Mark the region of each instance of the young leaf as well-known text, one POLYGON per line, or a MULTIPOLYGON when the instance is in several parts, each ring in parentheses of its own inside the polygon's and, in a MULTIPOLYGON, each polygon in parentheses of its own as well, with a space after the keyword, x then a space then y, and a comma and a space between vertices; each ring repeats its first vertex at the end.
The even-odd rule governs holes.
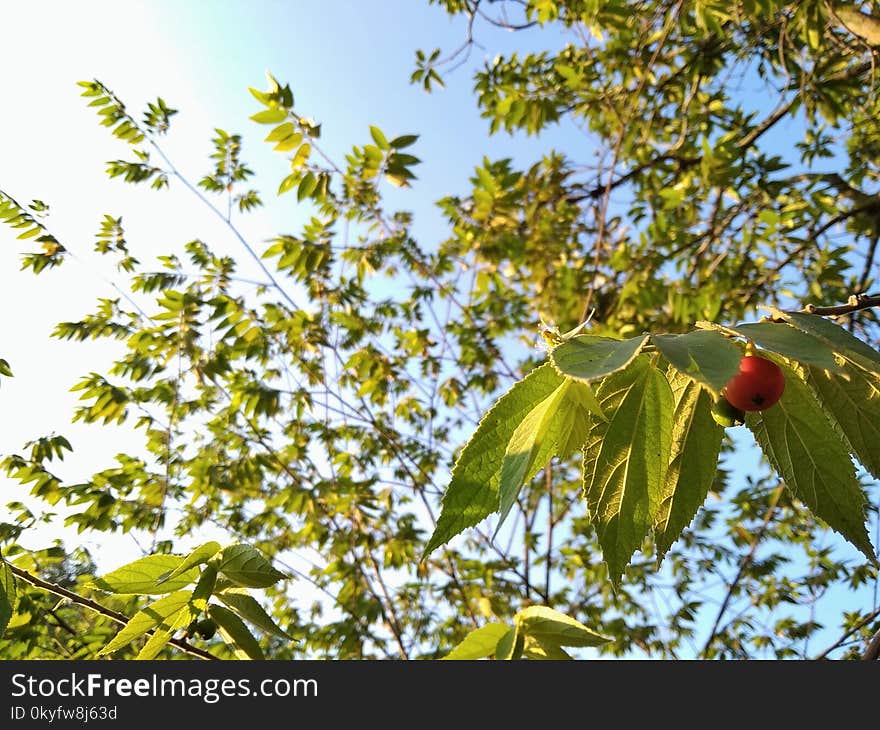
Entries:
POLYGON ((510 627, 502 623, 492 622, 472 631, 448 654, 441 659, 448 660, 476 660, 494 655, 499 641, 505 636, 513 631, 510 627))
POLYGON ((217 624, 219 633, 225 642, 232 647, 236 656, 241 659, 247 659, 260 660, 264 658, 263 654, 256 640, 239 617, 230 610, 216 604, 210 604, 208 611, 210 616, 217 624))
POLYGON ((537 638, 543 643, 560 646, 586 647, 591 646, 598 646, 612 640, 608 637, 603 636, 591 630, 581 623, 566 615, 545 606, 531 606, 517 613, 515 619, 517 625, 523 635, 537 638))
POLYGON ((275 108, 261 111, 251 115, 250 119, 261 124, 277 124, 285 121, 287 117, 287 112, 283 109, 275 108))
POLYGON ((865 468, 876 478, 880 479, 880 383, 860 368, 847 364, 844 368, 844 374, 840 376, 815 368, 808 368, 808 379, 826 411, 834 417, 847 439, 854 454, 865 468))
POLYGON ((600 383, 597 395, 605 413, 610 414, 608 423, 597 422, 591 430, 589 440, 584 450, 584 492, 591 521, 595 526, 611 578, 617 583, 631 557, 654 523, 658 514, 669 460, 672 439, 673 395, 666 379, 645 356, 638 358, 625 370, 600 383))
POLYGON ((712 330, 698 330, 682 335, 651 335, 651 341, 674 368, 696 382, 704 385, 717 394, 738 372, 743 352, 726 337, 719 332, 712 330))
POLYGON ((195 549, 172 571, 165 576, 160 577, 159 582, 161 583, 174 578, 193 567, 206 563, 218 552, 222 549, 221 545, 215 541, 211 541, 202 545, 195 549))
POLYGON ((498 510, 500 471, 508 443, 518 425, 532 409, 559 387, 564 379, 547 363, 533 370, 522 380, 512 386, 482 418, 475 432, 458 457, 452 471, 451 479, 442 500, 442 509, 434 531, 423 553, 422 559, 437 547, 498 510))
POLYGON ((1 638, 15 610, 16 600, 17 596, 16 591, 16 581, 10 565, 4 560, 0 559, 0 636, 1 638))
POLYGON ((293 639, 282 629, 278 625, 256 600, 241 589, 230 589, 217 594, 218 598, 241 617, 263 632, 285 639, 293 639))
POLYGON ((122 648, 160 624, 169 621, 173 624, 173 617, 187 605, 192 594, 190 591, 178 591, 156 601, 136 613, 106 646, 98 654, 105 655, 122 648))
POLYGON ((93 581, 93 586, 108 593, 151 595, 169 593, 176 591, 194 582, 200 575, 196 566, 171 579, 162 580, 163 576, 169 574, 183 562, 184 558, 180 556, 160 554, 145 557, 123 566, 108 574, 93 581))
POLYGON ((848 360, 871 373, 876 377, 880 379, 880 353, 875 350, 840 326, 821 316, 796 312, 775 312, 802 331, 821 340, 836 352, 843 356, 848 360))
POLYGON ((386 137, 378 127, 371 125, 369 129, 372 138, 378 147, 382 150, 389 150, 390 145, 386 137))
POLYGON ((550 354, 551 361, 560 374, 587 382, 605 377, 626 367, 638 354, 648 339, 648 334, 624 340, 616 340, 590 335, 579 335, 554 348, 550 354))
POLYGON ((503 458, 499 483, 499 529, 511 509, 522 486, 529 479, 567 442, 572 429, 574 408, 563 408, 570 381, 565 381, 549 396, 532 409, 514 431, 508 444, 503 458))
POLYGON ((746 423, 769 460, 785 482, 787 488, 817 516, 842 535, 873 561, 875 557, 865 525, 866 498, 857 480, 847 444, 826 415, 812 390, 787 363, 777 360, 786 377, 785 391, 776 405, 764 411, 747 413, 746 423))
POLYGON ((687 377, 673 370, 669 373, 675 406, 674 410, 671 454, 658 515, 653 526, 658 555, 660 559, 690 523, 705 500, 717 471, 717 464, 724 431, 711 416, 712 398, 709 393, 687 377))
POLYGON ((263 588, 268 587, 287 577, 274 568, 256 548, 245 544, 236 544, 224 548, 217 563, 217 568, 225 577, 242 586, 254 588, 263 588))

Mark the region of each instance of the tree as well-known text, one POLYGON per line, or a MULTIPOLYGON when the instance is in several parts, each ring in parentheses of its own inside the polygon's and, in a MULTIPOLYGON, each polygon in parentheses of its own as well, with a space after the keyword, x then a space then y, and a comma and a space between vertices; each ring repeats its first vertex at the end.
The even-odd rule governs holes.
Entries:
MULTIPOLYGON (((321 126, 296 105, 292 88, 270 77, 267 90, 250 89, 268 142, 291 163, 277 190, 311 211, 301 232, 279 234, 261 251, 236 225, 274 192, 254 189, 239 135, 216 129, 211 169, 198 182, 185 179, 162 150, 176 110, 159 98, 138 118, 99 80, 81 82, 83 96, 129 151, 106 168, 109 176, 156 189, 182 184, 216 213, 265 277, 255 288, 237 278, 237 262, 195 239, 151 267, 129 248, 120 217, 104 215, 95 250, 114 258, 127 283, 91 315, 57 325, 59 339, 117 339, 123 356, 75 384, 85 402, 73 418, 110 427, 133 419, 144 436, 144 454, 123 455, 82 483, 66 482, 55 463, 70 446, 61 435, 45 436, 5 459, 5 471, 43 501, 77 507, 70 521, 88 531, 129 531, 154 537, 151 555, 102 577, 89 576, 87 556, 58 587, 45 580, 46 561, 17 542, 38 516, 17 502, 5 529, 2 617, 11 617, 0 651, 30 657, 51 655, 50 637, 71 653, 96 654, 62 627, 95 612, 103 640, 127 623, 101 650, 118 656, 367 657, 462 656, 567 656, 565 647, 657 657, 811 657, 823 626, 835 633, 821 654, 857 657, 880 626, 880 607, 863 587, 876 582, 877 536, 865 524, 877 501, 880 360, 874 285, 880 217, 878 197, 877 3, 636 2, 444 0, 437 3, 466 23, 461 48, 417 53, 412 81, 434 91, 468 55, 486 23, 547 38, 547 52, 498 57, 474 73, 476 100, 491 132, 538 135, 554 124, 574 122, 594 147, 595 162, 579 161, 582 151, 553 150, 522 170, 510 159, 482 160, 467 192, 439 200, 450 234, 437 247, 414 239, 412 215, 387 205, 387 188, 416 185, 418 137, 389 135, 375 127, 340 161, 323 152, 321 126), (781 366, 787 384, 779 405, 746 416, 746 428, 723 430, 710 414, 745 352, 755 349, 781 366), (23 590, 61 593, 70 614, 39 628, 26 620, 23 590), (183 555, 157 531, 183 536, 213 524, 228 536, 183 555), (736 460, 752 437, 766 457, 746 473, 736 460), (840 587, 854 589, 837 607, 825 608, 840 587), (314 606, 296 599, 298 585, 310 585, 314 606), (761 88, 758 99, 737 89, 761 88)), ((0 218, 42 247, 25 255, 24 267, 46 276, 71 253, 51 231, 43 202, 24 205, 3 187, 0 218)))

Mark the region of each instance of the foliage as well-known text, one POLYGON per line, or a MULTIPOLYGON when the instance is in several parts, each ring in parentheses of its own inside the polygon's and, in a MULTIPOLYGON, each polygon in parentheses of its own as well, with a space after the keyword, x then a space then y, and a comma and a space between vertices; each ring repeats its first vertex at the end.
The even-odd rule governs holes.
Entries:
MULTIPOLYGON (((67 478, 61 461, 71 445, 55 432, 4 458, 3 467, 30 495, 8 503, 10 521, 0 523, 0 618, 9 622, 0 642, 2 656, 146 656, 434 658, 470 652, 495 658, 581 656, 808 657, 827 627, 834 656, 854 656, 879 624, 868 586, 877 581, 876 544, 865 523, 876 512, 878 371, 875 254, 880 232, 880 113, 872 19, 880 17, 877 3, 681 2, 433 0, 464 25, 464 44, 454 51, 417 51, 413 82, 439 93, 480 37, 497 25, 522 33, 544 49, 498 56, 474 71, 476 101, 492 133, 539 136, 555 124, 575 123, 592 143, 596 161, 584 162, 582 150, 549 150, 540 160, 481 159, 466 189, 437 201, 450 233, 437 246, 414 239, 412 213, 389 206, 417 190, 418 136, 369 128, 341 160, 322 148, 323 127, 299 108, 291 88, 270 76, 250 119, 290 168, 260 191, 244 156, 245 135, 214 128, 209 168, 192 183, 162 151, 176 111, 158 98, 138 120, 100 80, 81 82, 82 94, 125 153, 107 165, 107 174, 156 196, 181 186, 216 214, 240 248, 242 261, 215 253, 208 240, 188 240, 149 263, 127 238, 122 215, 96 210, 96 254, 118 263, 116 297, 100 299, 95 312, 58 324, 53 336, 71 341, 113 339, 122 352, 103 371, 84 374, 73 386, 83 402, 72 417, 100 429, 131 423, 143 437, 142 453, 122 454, 84 480, 67 478), (784 367, 787 387, 779 405, 746 418, 747 428, 724 431, 711 417, 712 403, 737 367, 747 341, 784 367), (27 530, 45 518, 34 505, 61 507, 81 533, 133 533, 152 545, 142 559, 101 576, 81 549, 27 549, 27 530), (301 230, 280 232, 260 247, 238 225, 277 193, 303 214, 301 230), (180 543, 210 527, 229 538, 182 553, 180 543), (247 258, 263 277, 255 286, 239 274, 247 258), (767 458, 742 466, 752 442, 767 458), (820 611, 843 588, 845 608, 820 611)), ((0 218, 27 247, 23 266, 44 277, 78 252, 51 233, 42 201, 25 206, 0 190, 0 218)))

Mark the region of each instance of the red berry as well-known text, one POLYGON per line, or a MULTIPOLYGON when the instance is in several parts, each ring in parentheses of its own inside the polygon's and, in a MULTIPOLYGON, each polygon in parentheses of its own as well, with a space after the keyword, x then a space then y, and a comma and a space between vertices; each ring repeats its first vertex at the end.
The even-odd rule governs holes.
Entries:
POLYGON ((784 374, 774 362, 758 356, 745 356, 741 361, 738 374, 728 382, 722 393, 726 400, 735 407, 743 411, 762 411, 774 405, 782 396, 785 386, 784 374))

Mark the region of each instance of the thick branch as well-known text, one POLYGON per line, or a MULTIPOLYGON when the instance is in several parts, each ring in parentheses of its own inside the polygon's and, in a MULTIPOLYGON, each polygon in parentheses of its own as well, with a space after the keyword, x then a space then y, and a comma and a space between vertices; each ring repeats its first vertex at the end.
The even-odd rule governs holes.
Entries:
POLYGON ((828 316, 838 316, 852 313, 856 311, 870 308, 880 306, 880 294, 868 295, 864 295, 856 294, 849 297, 847 304, 834 306, 818 307, 811 304, 807 304, 802 311, 806 313, 828 316))

